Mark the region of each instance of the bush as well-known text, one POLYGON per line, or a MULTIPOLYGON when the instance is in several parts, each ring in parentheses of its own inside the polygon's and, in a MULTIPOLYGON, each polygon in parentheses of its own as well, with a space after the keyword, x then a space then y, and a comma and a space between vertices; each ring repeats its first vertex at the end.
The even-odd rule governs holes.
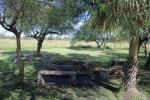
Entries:
POLYGON ((109 46, 104 47, 107 49, 113 49, 109 46))

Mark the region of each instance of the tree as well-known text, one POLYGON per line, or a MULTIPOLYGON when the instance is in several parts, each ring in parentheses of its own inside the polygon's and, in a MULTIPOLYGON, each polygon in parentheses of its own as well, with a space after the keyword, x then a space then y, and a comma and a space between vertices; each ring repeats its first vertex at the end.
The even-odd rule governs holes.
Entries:
MULTIPOLYGON (((64 34, 72 30, 73 30, 73 26, 68 16, 69 13, 64 10, 66 10, 65 6, 62 6, 63 3, 67 3, 65 2, 60 2, 57 4, 54 3, 53 5, 49 2, 41 2, 41 5, 39 5, 41 9, 39 9, 38 14, 35 14, 33 19, 29 19, 28 21, 29 27, 27 27, 26 33, 28 36, 33 38, 37 40, 38 44, 37 42, 37 53, 35 54, 40 55, 40 53, 42 46, 44 40, 46 36, 51 34, 62 35, 64 32, 64 34), (58 17, 59 15, 59 19, 58 17)), ((55 0, 54 2, 56 2, 55 0)))
POLYGON ((21 45, 21 40, 20 42, 21 35, 23 32, 24 27, 26 22, 26 18, 30 17, 29 15, 35 11, 36 11, 37 6, 38 7, 34 0, 3 0, 3 1, 1 0, 1 8, 0 21, 0 25, 5 29, 8 31, 12 32, 16 37, 16 39, 17 49, 16 49, 18 61, 19 75, 18 84, 20 84, 24 82, 24 66, 22 58, 21 45))
POLYGON ((98 30, 95 30, 91 29, 89 25, 87 24, 89 23, 85 23, 85 25, 81 27, 81 29, 75 34, 74 35, 72 41, 81 41, 92 42, 92 41, 96 43, 97 44, 97 48, 101 48, 99 47, 103 46, 105 47, 106 42, 107 42, 111 41, 113 37, 110 32, 102 32, 98 30))
POLYGON ((145 36, 142 36, 141 35, 139 44, 140 46, 143 45, 145 56, 146 59, 148 57, 147 46, 147 42, 150 41, 150 29, 146 29, 146 34, 143 35, 145 36))
POLYGON ((54 34, 61 35, 61 32, 58 32, 58 30, 54 30, 51 28, 44 27, 40 29, 36 31, 37 32, 31 31, 34 32, 30 34, 29 37, 31 37, 37 40, 38 44, 37 42, 37 51, 36 55, 38 55, 39 57, 42 46, 44 40, 46 36, 50 34, 54 34))
POLYGON ((126 93, 129 93, 129 91, 133 93, 135 93, 137 80, 136 79, 138 69, 137 64, 138 66, 138 56, 140 48, 141 42, 140 43, 141 39, 140 36, 141 30, 145 31, 145 27, 149 27, 149 25, 145 23, 149 20, 150 16, 149 14, 150 12, 149 5, 149 1, 147 0, 121 0, 123 1, 117 0, 110 1, 108 0, 95 0, 95 3, 97 3, 97 6, 93 14, 92 21, 92 27, 95 28, 99 28, 105 30, 115 29, 119 26, 121 26, 124 31, 128 33, 129 33, 130 41, 128 61, 124 67, 123 69, 124 75, 123 82, 124 86, 126 89, 126 93))

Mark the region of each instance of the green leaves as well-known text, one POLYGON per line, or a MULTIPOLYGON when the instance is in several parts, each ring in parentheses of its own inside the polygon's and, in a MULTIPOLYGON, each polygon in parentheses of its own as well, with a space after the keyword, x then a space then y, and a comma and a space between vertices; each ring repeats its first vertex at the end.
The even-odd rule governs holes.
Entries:
POLYGON ((107 40, 111 40, 113 37, 111 33, 112 32, 104 32, 100 30, 96 29, 91 29, 89 23, 87 23, 82 27, 81 28, 76 34, 75 33, 72 41, 84 41, 89 42, 94 41, 98 42, 103 41, 103 39, 107 40))
POLYGON ((126 28, 126 30, 130 30, 139 32, 143 26, 144 25, 148 25, 147 21, 144 22, 145 19, 148 19, 148 13, 150 10, 150 9, 145 7, 146 6, 148 6, 145 1, 146 0, 116 0, 112 1, 106 0, 107 1, 99 0, 98 5, 99 6, 95 9, 94 14, 91 21, 92 23, 92 27, 95 28, 99 28, 104 30, 115 29, 120 26, 126 28))

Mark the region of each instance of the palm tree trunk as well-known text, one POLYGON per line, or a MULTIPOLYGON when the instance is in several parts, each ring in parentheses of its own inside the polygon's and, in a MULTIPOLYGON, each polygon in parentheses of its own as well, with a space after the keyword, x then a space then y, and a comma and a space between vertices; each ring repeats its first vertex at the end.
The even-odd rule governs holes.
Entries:
POLYGON ((138 70, 138 66, 137 68, 138 62, 138 58, 139 48, 140 50, 139 45, 139 38, 138 34, 135 33, 132 37, 131 42, 130 40, 129 55, 127 65, 123 67, 124 76, 123 81, 124 84, 127 90, 129 89, 136 88, 137 79, 136 78, 138 70))
POLYGON ((137 67, 138 63, 137 58, 129 58, 128 61, 127 66, 125 66, 124 70, 123 68, 124 76, 123 82, 127 90, 132 88, 136 88, 136 79, 138 68, 137 67))
POLYGON ((17 35, 16 36, 17 48, 16 52, 17 51, 18 65, 19 71, 19 75, 18 84, 20 84, 24 82, 24 66, 22 58, 21 47, 21 43, 20 39, 21 37, 20 33, 17 35))

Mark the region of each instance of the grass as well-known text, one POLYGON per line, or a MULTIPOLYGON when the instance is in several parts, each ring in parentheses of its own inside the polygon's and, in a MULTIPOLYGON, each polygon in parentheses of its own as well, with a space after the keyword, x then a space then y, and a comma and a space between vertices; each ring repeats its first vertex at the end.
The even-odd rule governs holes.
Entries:
MULTIPOLYGON (((46 49, 56 48, 60 48, 69 47, 70 45, 69 41, 60 41, 62 40, 57 41, 53 40, 50 41, 46 40, 48 41, 44 41, 43 46, 43 50, 46 49)), ((3 45, 0 45, 0 50, 15 50, 16 48, 16 41, 15 40, 5 39, 0 39, 0 43, 3 43, 3 45)), ((22 45, 22 49, 25 50, 35 50, 36 49, 37 41, 35 40, 21 40, 22 45)))
MULTIPOLYGON (((52 48, 69 48, 71 45, 70 41, 59 40, 55 41, 57 40, 46 40, 45 42, 44 40, 43 46, 43 50, 48 50, 52 48)), ((15 40, 5 39, 0 39, 0 43, 3 43, 3 45, 0 45, 0 50, 15 50, 16 48, 16 42, 15 40)), ((22 49, 25 50, 35 50, 37 43, 37 41, 35 40, 24 40, 22 39, 21 41, 22 45, 22 49)), ((128 48, 128 43, 126 42, 122 42, 118 43, 114 43, 116 44, 112 43, 108 43, 108 45, 112 48, 116 48, 123 49, 128 48), (124 45, 121 44, 123 43, 124 45)), ((94 47, 96 47, 96 44, 93 42, 88 42, 90 43, 84 42, 78 42, 73 46, 84 45, 90 45, 94 47)))
MULTIPOLYGON (((37 73, 40 69, 41 71, 42 60, 35 60, 32 62, 25 62, 25 84, 21 87, 16 85, 18 74, 18 69, 16 65, 11 60, 15 53, 16 46, 15 45, 15 40, 9 40, 4 39, 0 40, 1 45, 0 46, 0 100, 60 100, 64 98, 70 98, 70 100, 120 100, 116 92, 104 87, 100 84, 95 84, 95 85, 91 87, 85 86, 81 87, 69 86, 61 86, 51 85, 44 87, 39 87, 36 85, 37 77, 37 73)), ((45 41, 43 46, 42 53, 44 55, 48 55, 46 60, 55 60, 59 58, 65 59, 70 58, 79 58, 82 60, 93 62, 95 63, 95 66, 102 67, 107 68, 105 67, 110 67, 111 61, 113 59, 121 59, 126 60, 126 59, 128 55, 128 46, 127 42, 122 45, 122 43, 110 44, 107 45, 111 47, 111 49, 105 49, 89 48, 85 49, 81 48, 70 48, 71 45, 69 41, 58 41, 52 40, 54 41, 45 41), (96 65, 96 62, 101 62, 101 64, 96 65)), ((148 96, 150 95, 150 88, 149 79, 150 81, 149 75, 150 75, 149 71, 140 70, 140 75, 137 77, 141 79, 141 80, 138 85, 140 90, 145 96, 143 100, 148 100, 148 96)), ((22 40, 22 49, 24 54, 29 53, 33 54, 34 52, 35 54, 36 46, 36 41, 34 40, 22 40)), ((141 68, 143 66, 146 60, 143 56, 143 50, 141 50, 139 59, 141 68)), ((86 43, 80 42, 82 43, 77 43, 76 46, 79 45, 90 45, 94 47, 95 47, 95 43, 86 43)), ((116 85, 119 85, 120 82, 117 80, 112 80, 110 81, 116 85)))

